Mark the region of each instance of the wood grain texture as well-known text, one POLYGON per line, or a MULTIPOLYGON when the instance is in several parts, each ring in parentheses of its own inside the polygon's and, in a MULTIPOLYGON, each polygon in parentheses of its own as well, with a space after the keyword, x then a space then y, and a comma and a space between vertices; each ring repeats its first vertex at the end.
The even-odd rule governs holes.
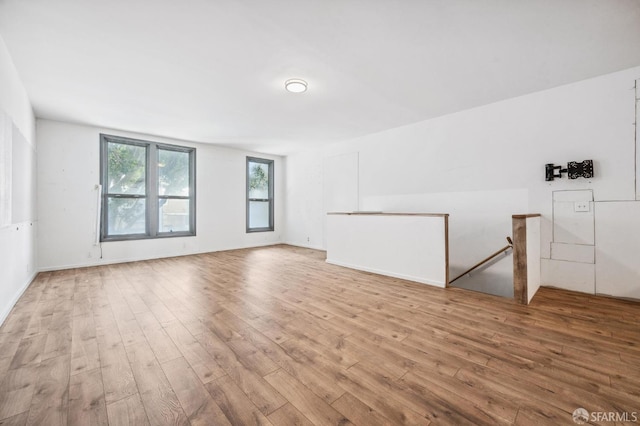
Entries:
POLYGON ((41 273, 26 291, 0 329, 0 425, 81 424, 136 425, 192 424, 309 425, 342 424, 368 425, 487 424, 573 424, 571 413, 580 406, 590 411, 639 412, 640 389, 640 303, 541 287, 531 305, 455 288, 442 289, 325 264, 324 252, 286 246, 276 246, 105 266, 41 273))
POLYGON ((38 378, 27 421, 27 425, 48 425, 53 426, 66 425, 68 420, 69 387, 70 383, 70 356, 60 356, 42 361, 38 368, 38 378))
POLYGON ((165 362, 162 367, 184 410, 191 425, 206 425, 210 424, 221 425, 229 425, 227 418, 220 408, 211 397, 189 365, 183 358, 179 358, 165 362))
POLYGON ((283 370, 279 370, 265 377, 266 380, 285 397, 288 401, 308 418, 313 424, 342 425, 352 424, 349 420, 329 405, 319 398, 301 383, 283 370))
POLYGON ((100 368, 77 374, 71 376, 69 390, 69 424, 78 425, 108 425, 106 406, 100 368))
POLYGON ((37 382, 38 374, 38 367, 33 365, 7 371, 2 377, 2 381, 0 384, 0 418, 8 418, 29 410, 37 382))
POLYGON ((126 346, 127 354, 140 395, 145 407, 151 425, 171 424, 176 425, 187 425, 189 422, 181 405, 174 391, 148 343, 145 342, 126 346))
POLYGON ((514 292, 514 298, 518 303, 526 305, 528 301, 527 249, 526 226, 526 217, 514 217, 512 219, 513 256, 513 270, 514 292))
POLYGON ((10 369, 15 369, 30 365, 38 365, 42 359, 44 352, 44 347, 47 340, 47 335, 45 334, 23 339, 22 339, 11 362, 10 369))
POLYGON ((98 344, 96 336, 96 328, 93 314, 90 312, 86 314, 73 316, 72 333, 71 360, 71 374, 77 374, 83 372, 92 370, 100 367, 100 360, 98 344))
POLYGON ((297 410, 294 406, 288 403, 272 413, 268 416, 273 425, 305 426, 313 426, 313 423, 306 418, 301 412, 297 410))
POLYGON ((138 393, 138 391, 127 355, 122 343, 114 343, 110 345, 102 343, 99 337, 99 343, 100 359, 106 402, 116 401, 122 398, 138 393))
POLYGON ((107 406, 107 411, 109 426, 148 426, 149 422, 140 395, 136 393, 136 394, 126 397, 112 403, 107 406))
POLYGON ((202 346, 188 330, 180 322, 176 321, 169 324, 165 329, 166 333, 168 334, 196 374, 197 374, 202 383, 206 383, 211 381, 226 374, 214 359, 202 346))
POLYGON ((251 402, 248 398, 229 376, 224 376, 206 384, 205 386, 211 396, 218 406, 220 407, 231 424, 235 425, 239 424, 264 425, 272 425, 267 419, 251 402))
POLYGON ((333 407, 347 418, 351 419, 352 422, 359 425, 380 426, 393 426, 392 422, 384 417, 355 397, 347 392, 332 404, 333 407))
POLYGON ((28 418, 28 411, 22 413, 6 419, 0 420, 0 426, 25 426, 28 418))
POLYGON ((199 335, 199 339, 203 345, 226 372, 258 408, 265 415, 273 411, 286 403, 286 399, 281 396, 272 386, 256 373, 248 369, 238 360, 238 356, 220 339, 211 332, 199 335))

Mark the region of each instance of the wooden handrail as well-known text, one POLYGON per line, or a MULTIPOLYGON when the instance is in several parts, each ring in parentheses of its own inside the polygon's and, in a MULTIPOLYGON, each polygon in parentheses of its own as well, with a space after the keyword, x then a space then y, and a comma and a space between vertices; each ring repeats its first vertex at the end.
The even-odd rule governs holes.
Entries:
POLYGON ((513 247, 513 242, 511 238, 507 236, 506 238, 509 244, 476 264, 449 282, 449 284, 453 283, 453 282, 476 269, 494 258, 500 254, 504 252, 513 247))

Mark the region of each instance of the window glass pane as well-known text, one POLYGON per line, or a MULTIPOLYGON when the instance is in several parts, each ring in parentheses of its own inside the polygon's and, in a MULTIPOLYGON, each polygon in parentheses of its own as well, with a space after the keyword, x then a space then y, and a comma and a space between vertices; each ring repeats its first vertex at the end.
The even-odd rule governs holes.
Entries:
POLYGON ((128 194, 145 195, 146 179, 146 147, 133 145, 109 142, 107 146, 108 153, 107 190, 109 194, 128 194))
POLYGON ((249 198, 254 199, 256 198, 261 199, 269 199, 269 165, 264 163, 250 162, 248 163, 249 183, 249 198))
POLYGON ((189 153, 183 152, 159 149, 158 152, 158 176, 159 182, 158 195, 189 196, 189 168, 190 164, 189 159, 189 153))
POLYGON ((145 218, 146 208, 145 199, 135 198, 108 198, 108 235, 141 234, 146 234, 146 223, 145 218))
POLYGON ((190 202, 186 199, 159 199, 159 232, 175 232, 190 231, 190 217, 189 213, 190 207, 190 202))
POLYGON ((269 201, 250 201, 249 206, 249 228, 270 228, 269 217, 269 201))

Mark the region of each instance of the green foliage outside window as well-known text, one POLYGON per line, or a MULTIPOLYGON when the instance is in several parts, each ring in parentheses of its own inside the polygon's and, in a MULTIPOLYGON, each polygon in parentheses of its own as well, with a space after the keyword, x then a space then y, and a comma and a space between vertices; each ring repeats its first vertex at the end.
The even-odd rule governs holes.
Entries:
POLYGON ((110 193, 119 193, 124 194, 128 193, 142 195, 145 191, 146 167, 146 149, 143 147, 117 143, 109 143, 108 148, 108 176, 109 180, 108 184, 110 193))
POLYGON ((160 191, 161 195, 189 195, 189 153, 183 152, 161 149, 159 151, 158 175, 160 191))
POLYGON ((268 174, 262 166, 261 164, 253 164, 250 168, 250 173, 249 186, 251 190, 263 190, 268 189, 268 174))

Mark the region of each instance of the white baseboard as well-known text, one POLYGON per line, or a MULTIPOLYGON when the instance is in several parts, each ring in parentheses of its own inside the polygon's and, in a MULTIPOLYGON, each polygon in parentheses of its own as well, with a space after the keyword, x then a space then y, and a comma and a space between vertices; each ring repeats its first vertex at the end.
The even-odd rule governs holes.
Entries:
POLYGON ((422 278, 413 276, 396 273, 378 269, 359 266, 327 259, 326 262, 330 264, 363 271, 392 277, 424 284, 442 288, 445 288, 445 283, 441 281, 430 280, 426 280, 422 278))
POLYGON ((288 242, 286 241, 281 244, 283 244, 298 247, 305 248, 322 251, 326 251, 326 249, 320 246, 298 243, 288 242))
POLYGON ((39 272, 45 272, 78 268, 82 268, 107 265, 134 262, 149 260, 186 256, 225 251, 237 250, 278 245, 286 243, 279 242, 273 242, 226 248, 214 250, 209 249, 209 250, 196 251, 173 254, 164 254, 157 256, 146 256, 125 258, 113 259, 95 259, 91 262, 72 264, 49 266, 42 266, 38 268, 39 272))

